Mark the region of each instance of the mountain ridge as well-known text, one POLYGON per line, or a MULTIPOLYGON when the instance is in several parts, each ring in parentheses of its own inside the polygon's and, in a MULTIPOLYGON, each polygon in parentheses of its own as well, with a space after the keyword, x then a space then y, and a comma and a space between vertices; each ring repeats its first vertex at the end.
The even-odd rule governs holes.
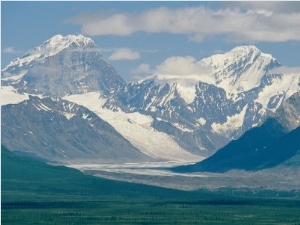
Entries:
POLYGON ((1 125, 2 131, 2 143, 10 149, 16 151, 22 151, 34 154, 39 157, 50 161, 67 162, 102 162, 142 160, 152 160, 150 157, 144 154, 137 149, 127 140, 114 129, 111 125, 104 121, 88 109, 75 103, 57 98, 50 97, 41 99, 35 96, 29 96, 29 99, 17 104, 8 105, 2 106, 2 121, 1 125))

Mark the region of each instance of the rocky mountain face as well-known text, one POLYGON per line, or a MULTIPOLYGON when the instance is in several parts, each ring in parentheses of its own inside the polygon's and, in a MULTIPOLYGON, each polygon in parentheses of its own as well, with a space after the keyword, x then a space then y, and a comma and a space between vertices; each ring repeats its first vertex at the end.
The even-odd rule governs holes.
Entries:
POLYGON ((242 46, 234 49, 227 53, 213 56, 197 62, 199 70, 206 71, 206 76, 188 76, 183 78, 179 76, 167 74, 157 74, 152 77, 139 82, 129 83, 121 88, 110 96, 104 106, 110 109, 128 112, 138 112, 152 116, 154 119, 153 128, 173 136, 179 145, 191 152, 208 156, 231 140, 239 138, 244 132, 255 126, 275 111, 280 106, 281 102, 299 90, 299 84, 300 74, 280 74, 275 71, 281 66, 271 55, 262 53, 255 46, 242 46))
POLYGON ((56 35, 21 58, 17 58, 2 70, 2 85, 6 86, 9 85, 17 89, 19 93, 38 94, 56 96, 62 96, 72 94, 84 93, 91 91, 101 91, 105 94, 109 94, 111 90, 120 86, 124 85, 124 81, 117 73, 113 67, 103 60, 100 51, 92 40, 81 35, 77 36, 71 35, 64 37, 60 35, 56 35))
POLYGON ((290 97, 282 103, 283 104, 279 107, 274 116, 286 129, 290 131, 296 129, 300 124, 300 92, 297 92, 290 97))
POLYGON ((30 95, 29 99, 17 104, 11 104, 2 106, 2 144, 15 151, 22 151, 50 161, 67 162, 106 162, 151 160, 149 157, 143 154, 133 146, 110 125, 85 107, 57 98, 49 97, 41 99, 30 95))
MULTIPOLYGON (((154 129, 159 134, 166 135, 175 141, 179 147, 190 153, 205 157, 209 156, 232 140, 240 137, 243 133, 259 124, 266 118, 274 114, 283 101, 300 90, 300 73, 284 73, 279 62, 269 54, 263 53, 254 46, 241 46, 223 54, 219 54, 206 58, 194 63, 197 73, 184 75, 160 73, 138 82, 125 82, 117 73, 111 65, 104 61, 99 50, 91 39, 86 37, 70 35, 65 37, 56 35, 24 56, 13 61, 2 70, 2 86, 13 88, 18 93, 59 97, 83 95, 90 92, 97 92, 102 100, 99 108, 109 109, 113 113, 118 111, 128 114, 137 113, 152 117, 150 126, 141 125, 139 129, 154 129)), ((291 110, 282 112, 292 116, 291 110)), ((116 122, 108 119, 108 123, 116 122)), ((77 98, 72 98, 75 103, 77 98)), ((131 135, 136 135, 133 131, 131 135)))
POLYGON ((237 140, 231 142, 227 145, 219 150, 212 156, 200 162, 193 165, 178 167, 174 169, 175 171, 186 172, 197 172, 201 171, 212 172, 225 172, 233 169, 254 170, 258 170, 267 168, 277 166, 289 159, 294 158, 289 164, 294 164, 297 156, 299 159, 300 145, 299 139, 300 135, 300 126, 299 128, 300 111, 298 110, 300 97, 299 92, 293 95, 285 101, 282 104, 276 112, 274 116, 266 120, 262 125, 249 130, 237 140))

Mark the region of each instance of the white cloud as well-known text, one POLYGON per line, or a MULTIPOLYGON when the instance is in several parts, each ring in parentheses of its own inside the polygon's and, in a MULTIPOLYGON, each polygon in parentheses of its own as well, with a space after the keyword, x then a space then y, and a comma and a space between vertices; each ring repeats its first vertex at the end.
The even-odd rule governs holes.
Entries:
POLYGON ((160 77, 162 77, 169 80, 175 79, 179 79, 193 81, 193 80, 198 82, 200 80, 207 83, 214 83, 215 81, 214 77, 213 76, 213 72, 211 68, 201 64, 201 61, 196 61, 194 57, 188 56, 183 57, 181 56, 174 56, 169 58, 168 58, 159 65, 156 68, 154 72, 156 74, 160 77))
POLYGON ((134 51, 129 48, 119 48, 115 50, 114 51, 108 58, 110 60, 136 60, 140 58, 140 54, 138 52, 134 51))
POLYGON ((245 42, 252 41, 256 42, 260 41, 279 42, 291 40, 295 40, 300 41, 300 10, 294 10, 300 8, 300 2, 291 4, 268 2, 269 3, 228 4, 225 8, 211 9, 203 6, 193 7, 188 7, 173 9, 165 7, 155 8, 143 11, 140 13, 107 13, 101 16, 93 15, 83 15, 72 20, 73 23, 78 24, 82 26, 82 33, 90 35, 130 35, 137 32, 159 33, 164 32, 175 34, 183 34, 189 36, 190 40, 201 41, 206 38, 219 35, 225 35, 230 41, 245 42))
POLYGON ((138 66, 138 67, 131 70, 131 74, 136 75, 148 75, 152 73, 153 72, 150 68, 150 65, 145 63, 143 63, 138 66))
POLYGON ((195 58, 194 58, 190 56, 183 57, 179 56, 175 56, 171 57, 166 59, 166 60, 156 67, 157 73, 161 74, 170 75, 179 75, 196 74, 200 71, 197 70, 197 66, 195 63, 195 58))
POLYGON ((3 49, 3 53, 12 54, 20 53, 21 51, 13 49, 15 48, 13 47, 8 47, 3 49))

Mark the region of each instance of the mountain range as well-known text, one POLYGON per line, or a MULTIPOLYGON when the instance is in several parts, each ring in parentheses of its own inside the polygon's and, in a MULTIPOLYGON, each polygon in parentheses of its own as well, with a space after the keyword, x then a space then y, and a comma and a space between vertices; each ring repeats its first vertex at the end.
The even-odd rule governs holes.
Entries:
MULTIPOLYGON (((210 156, 233 140, 237 139, 249 130, 259 125, 267 118, 274 115, 280 106, 296 100, 288 99, 300 90, 300 73, 285 73, 284 68, 273 56, 262 52, 254 46, 239 46, 226 53, 214 55, 196 62, 194 66, 198 74, 188 74, 184 76, 174 73, 157 74, 135 82, 125 82, 111 65, 103 58, 99 49, 91 39, 80 35, 70 35, 66 36, 56 35, 23 56, 14 60, 1 71, 2 119, 2 143, 10 149, 30 152, 48 160, 60 161, 97 159, 118 161, 163 160, 198 161, 210 156)), ((277 120, 288 126, 299 126, 294 122, 300 119, 291 107, 297 108, 297 104, 280 112, 288 116, 282 117, 277 113, 277 120)))

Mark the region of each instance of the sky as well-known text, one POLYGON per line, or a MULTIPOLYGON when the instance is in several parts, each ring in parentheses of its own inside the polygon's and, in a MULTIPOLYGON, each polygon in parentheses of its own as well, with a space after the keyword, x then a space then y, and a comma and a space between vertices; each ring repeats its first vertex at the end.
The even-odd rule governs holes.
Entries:
POLYGON ((212 55, 226 52, 237 46, 246 45, 256 45, 262 52, 271 54, 283 65, 297 71, 300 67, 300 2, 269 1, 265 2, 254 1, 250 2, 238 1, 225 2, 209 1, 117 1, 92 1, 88 2, 72 1, 29 1, 1 1, 1 65, 2 69, 12 60, 25 54, 31 49, 41 44, 55 35, 80 34, 92 38, 101 51, 104 59, 110 63, 125 80, 134 81, 155 73, 162 68, 170 67, 188 72, 195 62, 212 55))

